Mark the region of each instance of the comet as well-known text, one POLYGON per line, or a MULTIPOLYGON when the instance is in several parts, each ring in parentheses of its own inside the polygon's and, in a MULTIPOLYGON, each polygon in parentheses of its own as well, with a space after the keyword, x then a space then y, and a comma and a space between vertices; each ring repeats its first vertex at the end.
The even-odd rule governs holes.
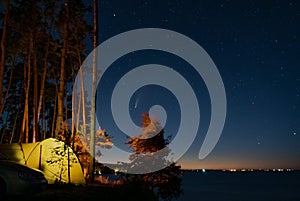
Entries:
POLYGON ((139 99, 138 97, 135 102, 134 108, 136 109, 138 105, 139 99))

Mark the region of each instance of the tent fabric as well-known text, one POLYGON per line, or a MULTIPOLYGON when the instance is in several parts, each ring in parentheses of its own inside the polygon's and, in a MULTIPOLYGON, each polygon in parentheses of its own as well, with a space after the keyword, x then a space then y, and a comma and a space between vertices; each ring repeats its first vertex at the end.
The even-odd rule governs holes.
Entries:
POLYGON ((65 146, 65 144, 57 139, 50 138, 40 142, 34 143, 24 143, 20 144, 16 143, 10 144, 0 144, 0 153, 8 159, 25 165, 29 167, 41 170, 44 174, 49 184, 54 184, 52 183, 58 182, 78 184, 85 184, 85 181, 81 166, 77 157, 73 151, 70 147, 65 146))

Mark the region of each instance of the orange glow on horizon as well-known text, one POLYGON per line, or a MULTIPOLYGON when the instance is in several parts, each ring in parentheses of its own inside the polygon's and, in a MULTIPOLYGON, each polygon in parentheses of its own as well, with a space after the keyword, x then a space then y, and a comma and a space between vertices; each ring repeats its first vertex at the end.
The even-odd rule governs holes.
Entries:
POLYGON ((300 166, 295 165, 291 162, 287 163, 283 161, 271 161, 273 160, 268 161, 264 161, 264 163, 248 159, 240 160, 236 160, 230 159, 232 160, 218 159, 220 160, 212 159, 207 159, 201 160, 197 159, 193 160, 189 159, 188 160, 184 159, 180 159, 178 162, 182 169, 218 169, 222 170, 225 169, 229 170, 240 169, 238 170, 247 169, 300 169, 300 166))

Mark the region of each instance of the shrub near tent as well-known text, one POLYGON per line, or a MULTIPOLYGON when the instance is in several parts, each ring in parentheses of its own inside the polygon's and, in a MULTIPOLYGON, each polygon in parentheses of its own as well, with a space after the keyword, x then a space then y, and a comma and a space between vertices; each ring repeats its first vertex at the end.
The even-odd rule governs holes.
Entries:
POLYGON ((4 155, 10 160, 20 163, 32 168, 39 169, 43 172, 49 184, 57 182, 79 184, 85 184, 85 181, 81 166, 77 157, 71 148, 64 145, 64 143, 56 139, 50 138, 37 143, 17 144, 19 143, 7 144, 0 144, 0 152, 4 155), (68 169, 68 163, 69 165, 69 172, 68 169))

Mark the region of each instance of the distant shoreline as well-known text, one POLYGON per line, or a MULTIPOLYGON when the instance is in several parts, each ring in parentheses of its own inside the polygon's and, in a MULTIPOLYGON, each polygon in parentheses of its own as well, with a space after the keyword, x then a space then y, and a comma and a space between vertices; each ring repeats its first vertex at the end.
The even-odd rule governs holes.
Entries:
POLYGON ((203 171, 202 172, 212 171, 211 172, 213 171, 224 172, 289 172, 300 171, 300 169, 182 169, 184 171, 199 172, 203 171))

